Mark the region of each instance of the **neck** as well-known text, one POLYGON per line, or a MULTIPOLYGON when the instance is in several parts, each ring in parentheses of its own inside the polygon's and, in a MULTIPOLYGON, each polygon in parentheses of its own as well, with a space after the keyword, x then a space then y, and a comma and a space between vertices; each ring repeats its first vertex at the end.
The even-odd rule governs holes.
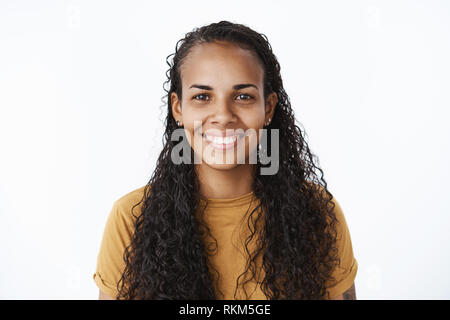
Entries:
POLYGON ((254 164, 241 164, 232 169, 226 170, 220 170, 212 168, 206 165, 196 165, 196 170, 200 183, 200 193, 203 197, 210 198, 217 198, 222 199, 239 197, 240 196, 252 192, 252 185, 254 177, 254 164))

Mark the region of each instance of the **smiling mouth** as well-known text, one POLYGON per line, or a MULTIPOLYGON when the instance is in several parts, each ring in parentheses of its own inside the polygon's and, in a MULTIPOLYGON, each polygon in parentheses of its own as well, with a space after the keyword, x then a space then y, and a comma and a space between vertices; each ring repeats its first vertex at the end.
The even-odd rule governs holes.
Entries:
POLYGON ((237 145, 238 141, 245 137, 245 134, 237 134, 229 136, 223 137, 210 135, 206 134, 202 134, 203 139, 207 142, 206 143, 215 149, 221 150, 234 148, 237 145))

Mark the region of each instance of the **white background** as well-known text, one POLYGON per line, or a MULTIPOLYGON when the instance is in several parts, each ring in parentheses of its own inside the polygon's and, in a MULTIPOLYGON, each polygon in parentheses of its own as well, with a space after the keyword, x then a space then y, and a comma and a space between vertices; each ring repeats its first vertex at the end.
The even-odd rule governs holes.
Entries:
POLYGON ((166 57, 174 52, 176 42, 195 27, 222 20, 243 23, 267 36, 281 65, 283 81, 298 120, 306 130, 311 148, 318 156, 330 189, 342 206, 351 233, 355 255, 359 263, 356 285, 358 299, 450 299, 450 256, 449 151, 450 129, 448 125, 450 101, 450 1, 181 1, 1 1, 0 5, 0 283, 0 299, 97 299, 98 290, 92 278, 105 222, 114 201, 129 191, 144 185, 148 181, 161 148, 163 109, 161 100, 167 67, 166 57))

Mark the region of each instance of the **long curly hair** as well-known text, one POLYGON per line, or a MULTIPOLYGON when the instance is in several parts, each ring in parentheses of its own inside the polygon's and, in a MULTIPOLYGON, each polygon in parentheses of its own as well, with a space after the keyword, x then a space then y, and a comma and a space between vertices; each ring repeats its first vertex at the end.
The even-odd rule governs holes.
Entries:
MULTIPOLYGON (((181 100, 182 92, 180 69, 183 60, 195 45, 224 40, 254 52, 262 64, 264 72, 264 101, 270 92, 277 92, 278 100, 271 123, 265 129, 279 129, 279 171, 273 175, 256 175, 251 187, 259 203, 249 214, 247 223, 252 231, 246 241, 246 245, 254 238, 258 239, 256 248, 252 252, 246 248, 248 256, 245 272, 239 277, 246 275, 246 282, 256 279, 256 257, 262 256, 261 267, 266 275, 258 282, 267 299, 329 299, 326 284, 333 280, 332 272, 339 260, 337 255, 334 204, 316 157, 310 150, 306 141, 306 134, 296 123, 288 96, 283 87, 279 64, 265 35, 257 32, 244 25, 225 21, 221 21, 194 29, 177 42, 174 53, 165 58, 169 67, 163 87, 166 94, 163 99, 167 105, 162 151, 158 157, 156 167, 144 190, 142 200, 132 208, 135 221, 133 238, 123 255, 126 265, 117 287, 119 291, 116 299, 219 299, 223 292, 216 292, 217 270, 210 264, 210 256, 216 252, 204 243, 205 235, 211 236, 208 226, 194 215, 200 204, 199 181, 193 164, 174 164, 170 154, 177 142, 171 141, 171 134, 178 127, 172 115, 170 95, 175 91, 181 100), (258 228, 259 219, 253 216, 258 209, 263 210, 264 228, 258 228), (142 205, 137 216, 133 211, 138 205, 142 205), (164 86, 170 82, 170 90, 164 86)), ((257 173, 262 166, 258 155, 255 166, 257 173)))

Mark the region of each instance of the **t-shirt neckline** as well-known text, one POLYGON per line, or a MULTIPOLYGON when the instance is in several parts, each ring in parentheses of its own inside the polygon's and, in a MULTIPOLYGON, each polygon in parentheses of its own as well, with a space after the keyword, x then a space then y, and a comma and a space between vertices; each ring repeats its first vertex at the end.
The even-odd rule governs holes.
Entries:
POLYGON ((231 198, 210 198, 200 197, 200 202, 204 205, 205 205, 207 201, 207 207, 235 207, 242 206, 248 204, 252 201, 254 194, 253 190, 251 192, 244 194, 243 195, 231 198))

